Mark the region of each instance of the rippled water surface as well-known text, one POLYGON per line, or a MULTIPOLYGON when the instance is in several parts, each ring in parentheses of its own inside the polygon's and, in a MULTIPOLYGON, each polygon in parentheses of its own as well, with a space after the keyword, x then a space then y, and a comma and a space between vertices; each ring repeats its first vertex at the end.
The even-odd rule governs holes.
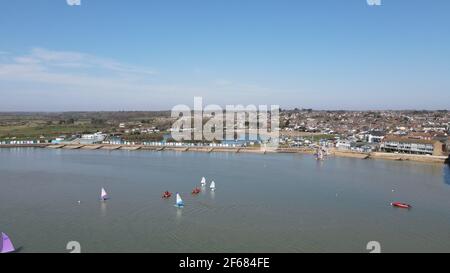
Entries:
POLYGON ((28 149, 0 149, 0 230, 7 232, 21 252, 68 252, 65 245, 70 241, 79 241, 83 252, 367 252, 366 246, 369 241, 379 241, 384 252, 415 251, 450 252, 450 172, 447 166, 406 162, 341 158, 330 158, 323 162, 316 162, 311 156, 282 154, 264 155, 249 154, 103 151, 28 149), (194 197, 189 193, 199 183, 202 176, 216 180, 217 192, 206 190, 194 197), (181 193, 186 205, 183 210, 173 207, 174 200, 161 200, 161 193, 166 190, 181 193), (414 206, 412 210, 393 209, 389 204, 394 201, 408 202, 414 206), (99 201, 100 188, 105 187, 112 199, 105 203, 99 201))

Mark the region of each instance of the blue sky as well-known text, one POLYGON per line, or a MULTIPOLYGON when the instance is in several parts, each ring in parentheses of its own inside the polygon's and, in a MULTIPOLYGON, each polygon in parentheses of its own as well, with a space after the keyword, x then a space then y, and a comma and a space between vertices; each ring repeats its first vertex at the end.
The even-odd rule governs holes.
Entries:
POLYGON ((109 0, 81 0, 81 6, 68 6, 65 0, 15 0, 1 2, 0 16, 0 111, 136 110, 169 109, 178 104, 193 105, 193 96, 202 96, 205 103, 220 104, 280 104, 283 108, 302 107, 321 109, 450 109, 450 0, 382 0, 382 6, 372 8, 363 0, 138 0, 129 1, 109 0))

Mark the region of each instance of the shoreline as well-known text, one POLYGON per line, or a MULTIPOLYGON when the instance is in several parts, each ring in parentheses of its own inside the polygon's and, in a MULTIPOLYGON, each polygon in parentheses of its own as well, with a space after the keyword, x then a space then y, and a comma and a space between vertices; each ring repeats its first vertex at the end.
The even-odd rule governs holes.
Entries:
MULTIPOLYGON (((86 150, 120 150, 135 151, 139 150, 146 151, 166 151, 189 152, 197 152, 210 153, 217 152, 240 153, 267 154, 272 153, 308 154, 314 154, 314 149, 308 148, 286 148, 268 149, 264 150, 260 148, 242 147, 197 147, 157 146, 133 145, 92 144, 83 145, 75 144, 46 144, 1 144, 0 148, 37 148, 56 149, 75 150, 79 149, 86 150)), ((450 156, 414 155, 416 154, 399 154, 379 152, 363 153, 362 152, 346 151, 331 149, 331 156, 364 159, 388 160, 393 161, 407 161, 423 163, 444 164, 450 164, 450 156)))

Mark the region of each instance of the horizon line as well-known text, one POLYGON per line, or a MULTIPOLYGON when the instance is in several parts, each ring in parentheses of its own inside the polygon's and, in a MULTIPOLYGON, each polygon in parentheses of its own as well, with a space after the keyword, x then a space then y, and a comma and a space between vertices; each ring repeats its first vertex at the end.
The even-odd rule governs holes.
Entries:
MULTIPOLYGON (((450 109, 430 109, 422 108, 400 109, 352 109, 354 110, 346 109, 326 109, 304 108, 300 108, 296 107, 292 108, 287 108, 279 107, 283 111, 294 111, 298 110, 303 111, 326 112, 380 112, 410 112, 414 111, 425 112, 446 112, 450 111, 450 109)), ((170 112, 173 110, 167 109, 163 110, 49 110, 45 111, 39 110, 31 110, 27 111, 23 110, 18 110, 0 111, 0 114, 27 113, 97 113, 120 112, 170 112)), ((226 110, 225 108, 222 110, 226 110)))

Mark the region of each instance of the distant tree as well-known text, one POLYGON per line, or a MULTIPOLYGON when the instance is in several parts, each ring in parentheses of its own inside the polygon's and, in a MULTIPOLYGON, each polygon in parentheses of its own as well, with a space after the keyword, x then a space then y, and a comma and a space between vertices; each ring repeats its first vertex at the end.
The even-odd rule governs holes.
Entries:
POLYGON ((92 118, 91 120, 91 124, 96 125, 103 125, 105 124, 105 120, 96 118, 92 118))

